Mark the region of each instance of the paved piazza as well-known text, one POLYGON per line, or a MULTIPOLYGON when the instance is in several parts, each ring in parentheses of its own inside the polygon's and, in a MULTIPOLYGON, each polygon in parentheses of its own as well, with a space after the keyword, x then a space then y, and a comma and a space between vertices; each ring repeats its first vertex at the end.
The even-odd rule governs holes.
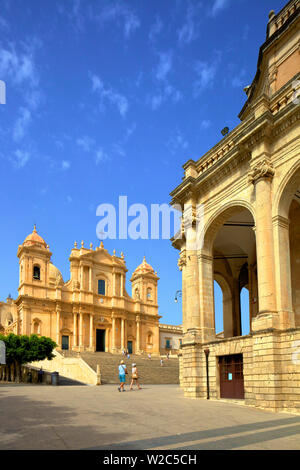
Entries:
POLYGON ((235 403, 184 398, 182 390, 177 385, 148 385, 140 391, 136 390, 124 393, 119 393, 116 386, 108 385, 98 387, 88 386, 56 386, 13 384, 0 384, 1 425, 0 432, 0 449, 122 449, 143 449, 147 450, 154 449, 276 449, 280 450, 293 449, 300 450, 300 415, 268 412, 235 403))

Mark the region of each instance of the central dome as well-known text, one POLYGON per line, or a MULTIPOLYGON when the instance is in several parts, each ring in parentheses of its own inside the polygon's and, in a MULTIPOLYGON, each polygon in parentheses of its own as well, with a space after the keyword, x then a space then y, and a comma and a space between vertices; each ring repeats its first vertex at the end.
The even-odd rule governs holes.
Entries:
POLYGON ((51 262, 49 264, 49 280, 57 284, 62 284, 64 283, 62 275, 59 269, 51 262))

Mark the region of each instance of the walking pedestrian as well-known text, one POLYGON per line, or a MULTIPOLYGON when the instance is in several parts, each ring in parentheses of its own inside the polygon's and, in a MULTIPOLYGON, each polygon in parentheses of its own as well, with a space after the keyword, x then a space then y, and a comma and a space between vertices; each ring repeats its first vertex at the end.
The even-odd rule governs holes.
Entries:
POLYGON ((120 385, 118 388, 119 392, 124 391, 126 391, 124 387, 124 386, 126 382, 126 374, 128 374, 128 372, 125 364, 123 360, 121 360, 120 364, 118 367, 119 375, 120 385))
POLYGON ((141 389, 141 387, 138 381, 138 372, 137 367, 135 363, 133 363, 132 366, 132 378, 130 386, 130 390, 134 389, 133 388, 134 382, 137 385, 139 390, 141 389))
POLYGON ((38 383, 42 383, 43 379, 44 372, 42 368, 42 366, 38 372, 38 383))
POLYGON ((160 365, 163 366, 163 359, 161 357, 160 361, 160 365))
POLYGON ((148 357, 151 361, 151 353, 148 353, 148 357))

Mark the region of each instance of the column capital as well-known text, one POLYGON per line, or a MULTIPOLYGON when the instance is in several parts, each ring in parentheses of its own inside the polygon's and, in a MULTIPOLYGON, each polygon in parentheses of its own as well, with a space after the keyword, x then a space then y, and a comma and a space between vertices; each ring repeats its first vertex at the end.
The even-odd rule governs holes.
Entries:
POLYGON ((251 183, 255 184, 262 178, 269 178, 271 181, 275 173, 275 171, 272 164, 268 159, 264 158, 264 159, 260 161, 249 171, 248 175, 248 179, 249 183, 251 183))

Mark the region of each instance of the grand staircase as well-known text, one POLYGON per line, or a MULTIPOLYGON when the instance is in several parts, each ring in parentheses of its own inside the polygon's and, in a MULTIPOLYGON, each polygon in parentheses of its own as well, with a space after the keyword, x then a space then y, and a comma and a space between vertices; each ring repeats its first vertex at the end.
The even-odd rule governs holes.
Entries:
MULTIPOLYGON (((127 367, 128 373, 127 384, 131 379, 131 369, 132 363, 136 363, 139 375, 139 382, 142 384, 179 384, 179 363, 178 358, 163 359, 163 366, 160 365, 160 358, 155 357, 150 360, 147 356, 135 355, 131 355, 129 359, 121 355, 102 352, 81 352, 80 356, 93 370, 97 371, 97 365, 100 364, 101 382, 103 384, 115 384, 119 383, 118 366, 123 359, 127 367)), ((78 353, 70 351, 61 352, 64 356, 69 357, 74 355, 78 356, 78 353)))

